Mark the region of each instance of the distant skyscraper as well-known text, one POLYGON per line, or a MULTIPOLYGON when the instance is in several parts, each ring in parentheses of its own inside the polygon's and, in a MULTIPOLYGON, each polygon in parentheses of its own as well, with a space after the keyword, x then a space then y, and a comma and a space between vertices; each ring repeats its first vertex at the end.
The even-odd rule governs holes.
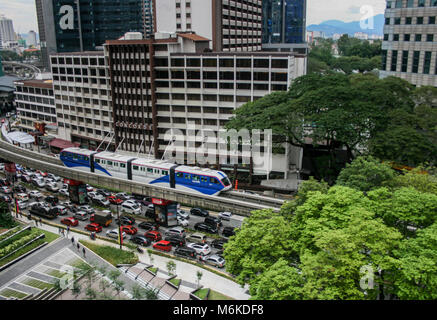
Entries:
POLYGON ((0 16, 0 38, 1 36, 3 42, 11 41, 15 41, 15 35, 12 20, 7 18, 4 16, 0 16))
POLYGON ((27 44, 28 46, 32 46, 36 47, 37 45, 37 36, 35 31, 31 30, 32 31, 29 31, 27 39, 27 44))
POLYGON ((387 2, 385 14, 384 37, 382 45, 382 66, 380 74, 382 78, 389 76, 396 76, 405 79, 415 85, 418 86, 428 85, 437 87, 437 28, 436 20, 437 12, 437 0, 395 0, 387 2))
POLYGON ((263 16, 262 25, 262 46, 263 50, 292 51, 306 53, 307 46, 305 42, 306 22, 306 0, 263 0, 262 11, 263 16))
POLYGON ((145 32, 144 22, 143 20, 145 16, 150 17, 150 14, 145 14, 146 3, 150 4, 150 0, 40 0, 36 0, 36 5, 38 22, 42 55, 46 67, 49 68, 49 56, 54 53, 88 51, 103 50, 103 45, 106 40, 113 40, 122 36, 127 32, 145 32))

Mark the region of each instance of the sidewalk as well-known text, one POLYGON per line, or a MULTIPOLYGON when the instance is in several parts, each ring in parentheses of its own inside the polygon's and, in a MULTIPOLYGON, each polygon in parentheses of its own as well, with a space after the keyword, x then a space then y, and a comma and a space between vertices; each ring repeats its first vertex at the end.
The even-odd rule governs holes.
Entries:
MULTIPOLYGON (((168 278, 167 267, 167 263, 171 260, 175 262, 176 266, 176 273, 178 278, 182 280, 180 290, 188 293, 194 290, 197 286, 197 272, 200 271, 203 275, 200 281, 200 285, 203 285, 203 287, 212 289, 232 298, 239 300, 248 300, 250 297, 247 285, 243 288, 235 282, 222 277, 214 273, 194 265, 177 260, 164 257, 157 255, 152 255, 153 259, 153 264, 150 260, 147 250, 143 250, 146 251, 142 254, 135 251, 139 258, 140 262, 147 264, 151 264, 159 268, 158 275, 163 278, 168 278)), ((88 236, 73 232, 70 231, 68 238, 74 237, 76 242, 79 240, 93 241, 88 236)), ((38 228, 58 234, 58 228, 44 224, 42 227, 38 224, 38 228)), ((114 243, 105 241, 97 238, 94 243, 101 245, 113 246, 118 248, 120 246, 114 243)), ((19 218, 21 221, 29 223, 26 217, 19 218)), ((35 225, 35 221, 32 221, 32 225, 35 225)), ((88 256, 89 249, 87 250, 87 258, 88 256)))

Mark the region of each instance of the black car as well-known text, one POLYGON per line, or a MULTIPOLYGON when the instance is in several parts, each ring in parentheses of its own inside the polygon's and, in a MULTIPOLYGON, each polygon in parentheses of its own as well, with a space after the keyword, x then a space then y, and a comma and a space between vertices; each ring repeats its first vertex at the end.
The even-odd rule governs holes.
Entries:
POLYGON ((60 200, 56 197, 54 196, 50 196, 46 197, 44 201, 52 205, 57 205, 57 204, 59 201, 60 200))
POLYGON ((13 189, 13 192, 18 193, 24 193, 26 192, 26 188, 24 186, 20 185, 16 185, 13 189))
POLYGON ((0 187, 7 186, 11 185, 10 184, 6 179, 0 179, 0 187))
POLYGON ((174 252, 174 254, 180 256, 193 259, 196 259, 196 252, 194 249, 186 247, 177 247, 174 252))
POLYGON ((232 227, 225 227, 222 232, 222 235, 228 237, 235 235, 234 228, 232 227))
POLYGON ((59 212, 60 211, 55 208, 53 208, 51 209, 45 206, 38 203, 34 205, 33 205, 30 210, 30 214, 31 214, 44 217, 44 218, 53 219, 57 217, 59 212))
POLYGON ((209 216, 209 212, 207 210, 199 208, 193 208, 190 210, 190 214, 200 216, 206 217, 209 216))
POLYGON ((131 241, 139 245, 145 246, 149 246, 151 243, 151 241, 143 235, 134 235, 130 238, 130 242, 131 241))
POLYGON ((151 222, 143 221, 137 226, 140 228, 147 230, 147 231, 152 230, 157 230, 159 229, 159 225, 156 224, 151 222))
MULTIPOLYGON (((120 221, 121 225, 131 225, 135 224, 135 219, 130 217, 125 216, 121 216, 123 217, 120 217, 120 221)), ((118 224, 118 219, 116 219, 116 223, 118 224)))
POLYGON ((22 175, 20 178, 22 182, 29 183, 31 182, 31 178, 27 175, 22 175))
POLYGON ((194 229, 200 231, 212 233, 218 233, 218 229, 216 227, 203 223, 197 223, 194 225, 194 229))
POLYGON ((107 198, 108 197, 112 194, 111 193, 103 189, 98 189, 97 188, 96 193, 101 195, 107 198))
POLYGON ((223 249, 223 245, 229 240, 226 239, 216 239, 212 241, 211 246, 214 248, 222 250, 223 249))
POLYGON ((185 244, 185 239, 183 237, 176 235, 170 235, 166 237, 165 240, 170 242, 172 245, 173 246, 177 247, 180 246, 184 246, 185 244))
POLYGON ((207 216, 204 221, 204 223, 210 225, 214 227, 219 227, 223 225, 220 217, 208 216, 207 216))

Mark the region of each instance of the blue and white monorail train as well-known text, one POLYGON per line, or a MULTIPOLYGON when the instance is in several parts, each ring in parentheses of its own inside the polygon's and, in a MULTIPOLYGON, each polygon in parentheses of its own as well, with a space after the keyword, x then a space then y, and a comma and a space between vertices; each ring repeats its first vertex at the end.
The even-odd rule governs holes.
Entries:
POLYGON ((175 164, 164 161, 142 158, 137 158, 110 152, 99 152, 78 148, 67 148, 61 151, 60 158, 63 163, 66 167, 73 168, 83 171, 88 172, 146 183, 188 191, 195 192, 207 195, 216 195, 223 191, 231 189, 232 185, 226 174, 221 171, 175 164))

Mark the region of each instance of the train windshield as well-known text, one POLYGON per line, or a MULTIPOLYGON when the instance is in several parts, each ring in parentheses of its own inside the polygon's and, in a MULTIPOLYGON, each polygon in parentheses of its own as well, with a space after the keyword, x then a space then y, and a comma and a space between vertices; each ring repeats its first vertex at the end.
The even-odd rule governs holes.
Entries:
POLYGON ((221 181, 224 185, 225 186, 229 186, 231 184, 229 179, 227 177, 223 177, 225 178, 221 179, 221 181))

